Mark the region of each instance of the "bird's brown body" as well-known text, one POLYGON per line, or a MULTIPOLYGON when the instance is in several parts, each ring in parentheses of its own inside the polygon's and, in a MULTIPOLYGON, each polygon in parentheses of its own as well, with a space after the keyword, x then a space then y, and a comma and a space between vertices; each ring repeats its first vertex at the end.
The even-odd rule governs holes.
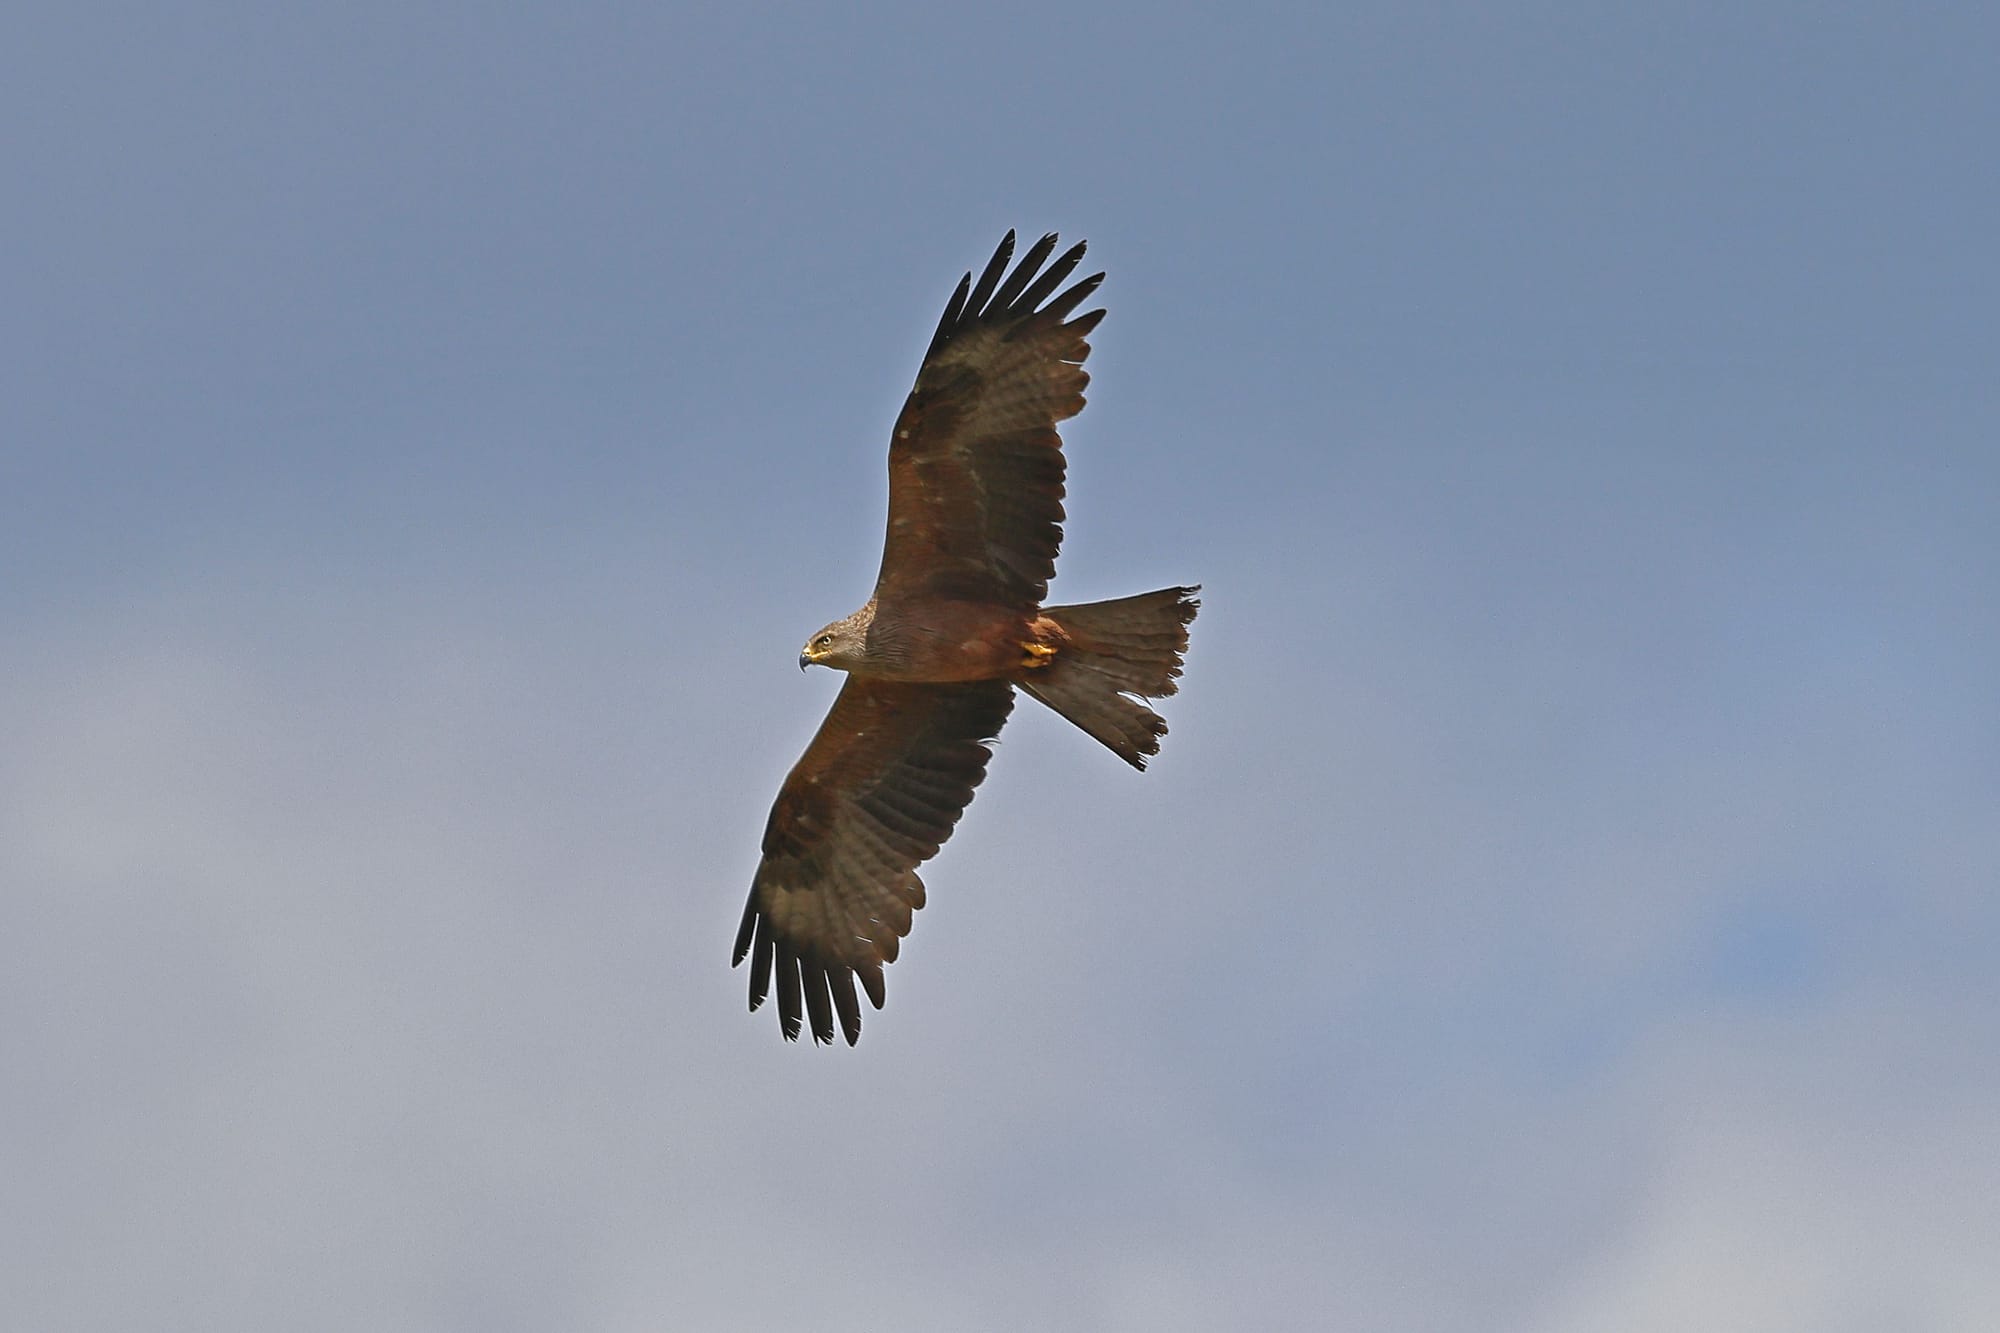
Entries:
POLYGON ((839 667, 858 677, 880 680, 939 683, 1022 679, 1026 674, 1046 667, 1068 639, 1058 624, 1040 611, 1022 612, 1007 607, 955 599, 927 598, 886 606, 872 600, 840 624, 851 624, 862 644, 861 653, 839 657, 802 654, 802 661, 839 667))
POLYGON ((1017 686, 1063 715, 1139 769, 1157 749, 1166 724, 1141 701, 1174 693, 1198 589, 1180 586, 1103 603, 1043 606, 1062 535, 1065 463, 1056 424, 1082 409, 1088 334, 1105 312, 1068 316, 1101 282, 1101 273, 1056 292, 1083 256, 1080 243, 1046 267, 1057 238, 1044 236, 1009 274, 1011 232, 975 283, 968 273, 948 305, 891 437, 889 523, 875 593, 861 609, 821 629, 803 648, 799 663, 844 669, 849 677, 826 720, 778 793, 766 828, 762 856, 736 943, 735 961, 751 961, 750 1003, 755 1010, 776 984, 782 1031, 795 1039, 809 1016, 815 1041, 832 1042, 836 1018, 850 1045, 859 1038, 857 985, 881 1008, 884 965, 894 960, 925 893, 915 868, 938 851, 978 786, 1017 686))

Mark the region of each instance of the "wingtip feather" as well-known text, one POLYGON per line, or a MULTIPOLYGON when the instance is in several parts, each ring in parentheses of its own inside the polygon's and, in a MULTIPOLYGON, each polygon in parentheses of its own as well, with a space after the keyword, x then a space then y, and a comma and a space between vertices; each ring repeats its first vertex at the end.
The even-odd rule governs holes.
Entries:
POLYGON ((1021 256, 1013 271, 992 298, 991 307, 1000 310, 1011 310, 1053 252, 1058 240, 1057 234, 1052 232, 1045 235, 1021 256))
POLYGON ((1009 229, 980 275, 963 309, 967 317, 976 318, 983 313, 1013 254, 1017 236, 1013 229, 1009 229))

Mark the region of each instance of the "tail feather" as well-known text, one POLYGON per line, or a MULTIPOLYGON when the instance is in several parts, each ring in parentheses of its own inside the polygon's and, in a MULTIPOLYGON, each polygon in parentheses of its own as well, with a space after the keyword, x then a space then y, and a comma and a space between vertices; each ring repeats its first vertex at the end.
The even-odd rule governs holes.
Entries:
POLYGON ((1017 679, 1022 688, 1138 768, 1145 768, 1146 757, 1157 753, 1167 723, 1141 701, 1174 694, 1188 642, 1187 626, 1198 612, 1197 587, 1174 587, 1111 601, 1044 608, 1042 615, 1061 630, 1056 655, 1045 665, 1017 679))

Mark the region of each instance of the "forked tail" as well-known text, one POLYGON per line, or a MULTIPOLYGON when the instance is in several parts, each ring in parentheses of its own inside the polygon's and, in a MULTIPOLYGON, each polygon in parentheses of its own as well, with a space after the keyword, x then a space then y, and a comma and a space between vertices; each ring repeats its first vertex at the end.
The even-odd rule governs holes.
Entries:
POLYGON ((1197 587, 1170 588, 1110 601, 1043 608, 1042 615, 1059 626, 1063 637, 1049 663, 1016 677, 1020 687, 1091 735, 1138 769, 1145 769, 1146 757, 1157 753, 1167 723, 1141 701, 1175 694, 1188 639, 1187 626, 1198 612, 1197 587))

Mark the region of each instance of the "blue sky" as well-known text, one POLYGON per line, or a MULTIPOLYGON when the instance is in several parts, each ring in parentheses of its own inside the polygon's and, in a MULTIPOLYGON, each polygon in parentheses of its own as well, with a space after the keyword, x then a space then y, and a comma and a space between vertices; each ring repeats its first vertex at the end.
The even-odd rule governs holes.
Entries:
POLYGON ((1991 167, 2000 20, 1944 7, 1236 6, 542 8, 358 4, 307 13, 246 6, 71 6, 18 20, 0 59, 9 242, 0 261, 0 1058, 7 1065, 0 1279, 16 1324, 44 1329, 1367 1328, 1454 1331, 1988 1329, 2000 1300, 1993 1118, 2000 1046, 2000 537, 2000 189, 1991 167), (1024 703, 856 1051, 787 1047, 726 965, 768 803, 837 685, 793 665, 804 635, 863 599, 879 553, 885 436, 946 295, 1008 228, 1088 238, 1106 279, 1089 408, 1070 428, 1070 525, 1055 596, 1080 601, 1198 580, 1206 598, 1163 755, 1143 776, 1024 703))

